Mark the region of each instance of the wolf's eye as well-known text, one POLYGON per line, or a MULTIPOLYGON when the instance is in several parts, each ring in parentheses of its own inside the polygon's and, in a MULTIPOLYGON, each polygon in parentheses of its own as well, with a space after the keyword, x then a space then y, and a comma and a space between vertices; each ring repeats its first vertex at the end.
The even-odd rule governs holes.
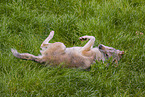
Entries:
POLYGON ((108 54, 105 54, 105 56, 108 60, 108 54))
POLYGON ((105 55, 108 60, 108 54, 105 54, 105 55))

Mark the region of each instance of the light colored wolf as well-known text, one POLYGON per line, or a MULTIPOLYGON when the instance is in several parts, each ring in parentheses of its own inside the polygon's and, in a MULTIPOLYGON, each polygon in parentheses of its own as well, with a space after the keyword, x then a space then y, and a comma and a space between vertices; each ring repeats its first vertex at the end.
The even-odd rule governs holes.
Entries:
POLYGON ((82 47, 74 47, 66 48, 66 46, 62 43, 61 42, 49 43, 49 41, 53 38, 54 34, 54 31, 51 31, 49 36, 45 39, 41 45, 42 50, 40 50, 41 54, 42 55, 37 56, 31 55, 33 54, 25 53, 18 53, 17 50, 13 49, 11 49, 12 52, 15 57, 23 59, 32 60, 40 63, 44 63, 48 65, 51 64, 51 66, 56 66, 61 64, 63 66, 61 67, 79 68, 86 69, 90 67, 92 63, 96 61, 96 60, 100 61, 101 59, 104 63, 105 60, 110 58, 111 56, 116 64, 118 64, 118 62, 124 53, 124 51, 117 50, 111 47, 106 46, 102 45, 102 44, 97 47, 93 48, 94 43, 95 41, 95 37, 93 36, 83 36, 79 38, 79 39, 83 41, 86 40, 90 40, 82 47))

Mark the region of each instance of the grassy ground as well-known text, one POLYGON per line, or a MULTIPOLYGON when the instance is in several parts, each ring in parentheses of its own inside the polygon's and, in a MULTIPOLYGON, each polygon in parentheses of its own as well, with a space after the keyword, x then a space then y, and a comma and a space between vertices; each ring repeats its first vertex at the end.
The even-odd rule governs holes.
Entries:
POLYGON ((18 97, 25 96, 70 96, 81 96, 79 97, 88 96, 112 96, 116 97, 123 96, 123 97, 130 96, 138 96, 142 97, 145 96, 145 32, 145 0, 77 0, 1 0, 0 3, 0 62, 1 60, 0 69, 0 93, 2 97, 8 96, 6 97, 14 96, 18 97), (47 36, 51 30, 55 30, 55 36, 51 42, 57 42, 55 41, 63 42, 67 47, 74 46, 83 46, 86 42, 81 42, 77 39, 83 35, 92 35, 96 37, 95 47, 99 45, 97 44, 102 44, 106 45, 111 46, 117 49, 124 50, 125 54, 120 62, 118 67, 116 68, 110 65, 107 69, 105 66, 106 63, 102 64, 101 62, 96 64, 92 66, 90 71, 85 71, 77 69, 59 68, 61 67, 55 68, 46 67, 34 62, 18 59, 13 56, 9 48, 16 48, 20 52, 28 52, 38 56, 40 48, 40 45, 47 36), (138 33, 142 32, 144 35, 136 34, 136 32, 138 33))

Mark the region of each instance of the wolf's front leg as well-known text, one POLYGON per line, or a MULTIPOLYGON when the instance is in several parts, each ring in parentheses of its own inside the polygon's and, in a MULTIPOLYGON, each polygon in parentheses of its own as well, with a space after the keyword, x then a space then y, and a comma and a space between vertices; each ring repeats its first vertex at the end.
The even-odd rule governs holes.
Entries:
POLYGON ((93 36, 83 36, 78 39, 82 40, 86 40, 90 39, 83 48, 83 50, 89 51, 91 47, 92 49, 95 41, 95 37, 93 36))

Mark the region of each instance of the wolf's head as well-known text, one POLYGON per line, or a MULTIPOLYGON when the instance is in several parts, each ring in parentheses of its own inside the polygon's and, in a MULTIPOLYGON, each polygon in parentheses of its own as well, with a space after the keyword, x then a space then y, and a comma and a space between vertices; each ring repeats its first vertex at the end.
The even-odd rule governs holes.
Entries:
POLYGON ((100 51, 101 52, 102 52, 105 58, 108 59, 111 57, 114 59, 112 61, 116 63, 118 66, 118 62, 122 57, 122 56, 124 53, 124 51, 116 50, 115 48, 106 46, 102 44, 98 46, 98 47, 100 51))

